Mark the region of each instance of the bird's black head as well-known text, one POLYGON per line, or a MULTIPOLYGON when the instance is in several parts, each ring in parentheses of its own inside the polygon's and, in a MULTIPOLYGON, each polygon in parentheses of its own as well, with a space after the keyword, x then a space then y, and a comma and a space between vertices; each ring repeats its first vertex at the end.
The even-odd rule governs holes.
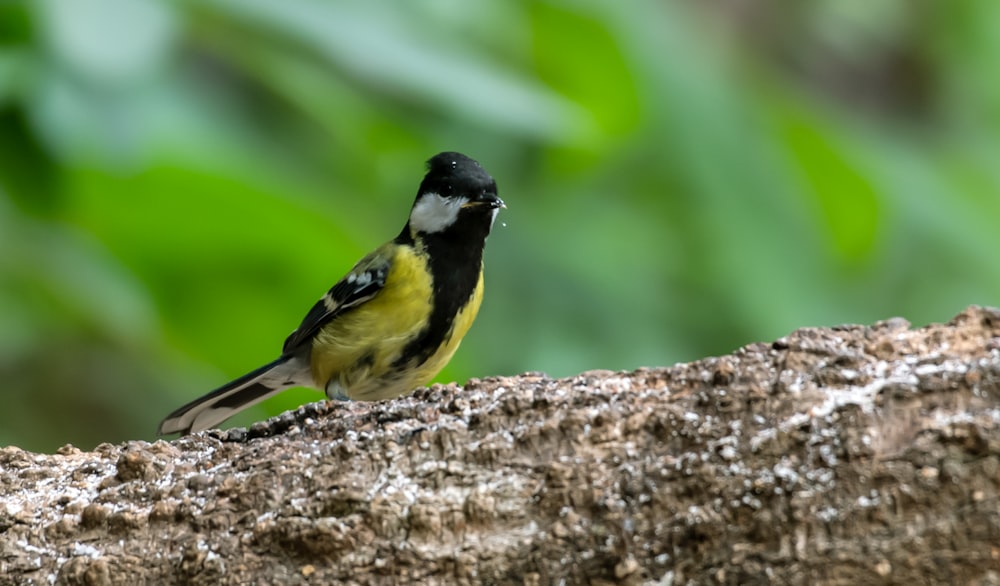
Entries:
POLYGON ((495 180, 474 160, 457 152, 443 152, 430 159, 427 164, 428 171, 420 186, 409 218, 408 229, 414 234, 441 234, 452 233, 456 235, 480 236, 484 239, 489 232, 500 208, 506 207, 498 196, 495 180))

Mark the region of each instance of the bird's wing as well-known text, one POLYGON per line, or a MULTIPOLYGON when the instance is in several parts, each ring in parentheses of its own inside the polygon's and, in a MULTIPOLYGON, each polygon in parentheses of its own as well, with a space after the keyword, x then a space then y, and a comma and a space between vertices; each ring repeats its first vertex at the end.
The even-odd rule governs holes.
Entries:
POLYGON ((292 332, 285 341, 283 348, 283 356, 292 353, 313 337, 325 324, 346 310, 359 305, 373 298, 384 286, 391 264, 391 258, 381 253, 381 249, 358 262, 352 270, 329 290, 310 310, 297 329, 292 332))

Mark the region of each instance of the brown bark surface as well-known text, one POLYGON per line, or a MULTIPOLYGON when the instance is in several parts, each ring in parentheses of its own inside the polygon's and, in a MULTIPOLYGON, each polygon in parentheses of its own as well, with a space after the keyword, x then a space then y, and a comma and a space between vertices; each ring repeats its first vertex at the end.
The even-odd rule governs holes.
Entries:
POLYGON ((505 583, 516 584, 584 583, 997 584, 1000 576, 1000 311, 972 307, 947 324, 912 330, 900 319, 863 326, 801 329, 771 344, 752 344, 727 356, 627 373, 591 372, 560 380, 530 374, 436 387, 383 403, 318 403, 243 431, 215 432, 167 442, 102 445, 91 453, 65 448, 55 455, 32 454, 13 447, 0 449, 0 584, 68 584, 505 583))

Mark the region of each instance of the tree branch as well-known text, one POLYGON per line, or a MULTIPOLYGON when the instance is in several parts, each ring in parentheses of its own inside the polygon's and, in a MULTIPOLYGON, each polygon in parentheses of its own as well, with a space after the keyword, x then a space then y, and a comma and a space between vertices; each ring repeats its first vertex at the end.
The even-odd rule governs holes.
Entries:
POLYGON ((560 381, 534 374, 431 387, 402 399, 379 403, 318 403, 241 431, 215 432, 150 444, 139 441, 82 452, 68 446, 55 455, 38 455, 10 447, 0 450, 0 583, 77 584, 412 583, 622 583, 751 582, 802 583, 968 583, 1000 576, 1000 433, 1000 311, 971 307, 949 323, 913 330, 902 320, 827 329, 803 328, 771 344, 753 344, 726 356, 630 373, 590 372, 560 381))

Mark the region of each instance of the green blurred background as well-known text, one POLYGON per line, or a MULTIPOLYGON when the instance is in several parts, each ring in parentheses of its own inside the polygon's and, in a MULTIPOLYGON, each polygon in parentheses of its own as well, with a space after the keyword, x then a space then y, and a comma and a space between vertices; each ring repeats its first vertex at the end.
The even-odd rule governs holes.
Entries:
MULTIPOLYGON (((595 368, 625 369, 691 360, 782 335, 799 326, 867 322, 899 315, 919 324, 948 319, 968 304, 1000 304, 1000 5, 992 0, 941 2, 903 0, 495 1, 343 2, 312 0, 45 0, 0 2, 0 442, 35 450, 152 437, 156 424, 169 410, 270 359, 313 302, 365 252, 398 233, 430 155, 456 149, 477 158, 496 177, 507 206, 487 246, 487 295, 480 318, 441 381, 536 370, 560 377, 595 368)), ((321 396, 295 390, 233 421, 241 425, 321 396)))

